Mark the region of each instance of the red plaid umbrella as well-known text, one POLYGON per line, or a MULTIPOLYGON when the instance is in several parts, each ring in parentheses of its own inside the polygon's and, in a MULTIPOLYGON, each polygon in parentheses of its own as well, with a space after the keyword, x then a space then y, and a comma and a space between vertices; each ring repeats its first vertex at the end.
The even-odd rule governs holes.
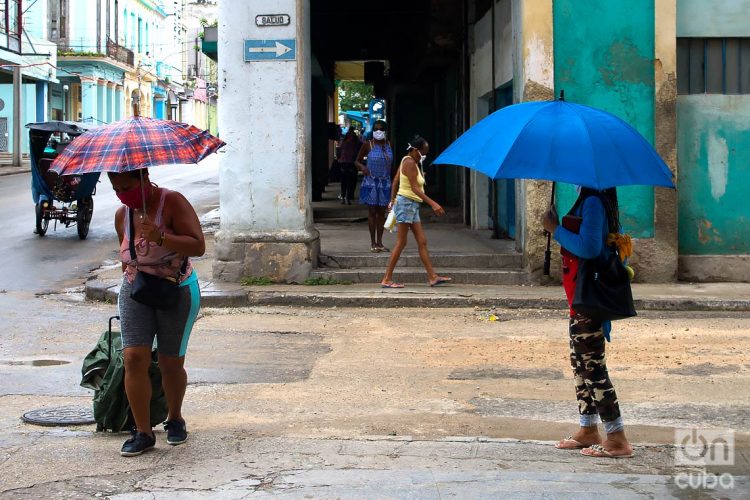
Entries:
POLYGON ((159 165, 172 164, 197 163, 226 144, 208 132, 191 125, 172 121, 136 116, 131 118, 99 127, 83 134, 73 140, 52 163, 50 169, 61 175, 74 175, 95 172, 126 172, 159 165))

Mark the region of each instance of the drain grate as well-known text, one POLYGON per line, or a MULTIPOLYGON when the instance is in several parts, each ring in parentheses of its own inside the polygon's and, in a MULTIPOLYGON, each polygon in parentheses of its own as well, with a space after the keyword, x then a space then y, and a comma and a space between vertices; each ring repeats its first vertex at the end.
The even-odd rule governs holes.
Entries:
POLYGON ((54 426, 85 425, 95 423, 92 408, 88 407, 72 406, 62 406, 60 407, 43 408, 27 412, 21 417, 24 422, 31 424, 45 426, 54 426))

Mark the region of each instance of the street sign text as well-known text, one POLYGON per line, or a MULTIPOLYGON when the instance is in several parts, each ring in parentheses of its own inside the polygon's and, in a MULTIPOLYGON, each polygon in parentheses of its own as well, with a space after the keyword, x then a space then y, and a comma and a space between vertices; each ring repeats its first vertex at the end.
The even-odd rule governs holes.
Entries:
POLYGON ((256 25, 260 27, 277 26, 286 26, 290 24, 290 15, 286 14, 272 14, 270 15, 260 15, 256 16, 255 21, 256 25))

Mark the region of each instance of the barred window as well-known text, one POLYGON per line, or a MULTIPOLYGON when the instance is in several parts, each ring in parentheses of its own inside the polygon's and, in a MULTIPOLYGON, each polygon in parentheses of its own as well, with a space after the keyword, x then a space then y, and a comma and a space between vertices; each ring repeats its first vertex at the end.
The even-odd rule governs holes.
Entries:
POLYGON ((679 94, 750 94, 750 38, 677 38, 677 81, 679 94))

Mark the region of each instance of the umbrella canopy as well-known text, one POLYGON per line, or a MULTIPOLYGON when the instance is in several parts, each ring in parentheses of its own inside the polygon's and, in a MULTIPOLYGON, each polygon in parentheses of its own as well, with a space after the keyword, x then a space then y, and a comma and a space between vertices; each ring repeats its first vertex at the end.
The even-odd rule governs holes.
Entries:
POLYGON ((55 160, 50 169, 62 175, 82 174, 92 172, 126 172, 159 165, 172 164, 197 163, 226 144, 223 141, 194 126, 177 122, 136 116, 131 118, 102 126, 85 133, 73 140, 55 160))
POLYGON ((570 103, 561 99, 556 101, 527 102, 506 107, 493 113, 473 126, 448 147, 433 163, 459 165, 479 171, 493 178, 520 178, 556 181, 584 186, 599 190, 623 185, 649 185, 674 187, 671 171, 649 143, 633 127, 614 115, 592 107, 570 103))

